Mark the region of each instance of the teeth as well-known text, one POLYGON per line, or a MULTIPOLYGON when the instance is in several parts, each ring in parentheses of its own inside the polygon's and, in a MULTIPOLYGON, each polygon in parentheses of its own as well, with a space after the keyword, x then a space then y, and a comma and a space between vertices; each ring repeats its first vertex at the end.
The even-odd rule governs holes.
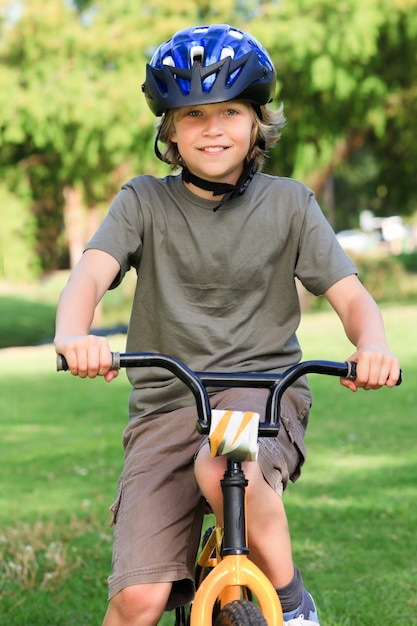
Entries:
POLYGON ((212 152, 212 153, 217 152, 223 151, 224 148, 222 147, 207 147, 203 149, 203 151, 212 152))

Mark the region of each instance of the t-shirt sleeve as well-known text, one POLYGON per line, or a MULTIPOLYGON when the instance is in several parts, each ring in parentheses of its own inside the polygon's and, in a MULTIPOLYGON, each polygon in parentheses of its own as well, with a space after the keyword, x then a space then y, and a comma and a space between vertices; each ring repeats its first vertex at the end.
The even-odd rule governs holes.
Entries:
POLYGON ((300 233, 297 259, 295 273, 306 288, 316 296, 321 295, 335 283, 348 275, 357 274, 357 269, 352 261, 340 246, 333 230, 323 214, 317 202, 313 193, 311 193, 308 200, 300 233))
POLYGON ((104 220, 87 245, 85 249, 97 249, 105 251, 116 259, 120 266, 120 271, 110 288, 115 288, 122 280, 126 272, 132 267, 138 268, 141 255, 143 231, 143 221, 137 194, 128 186, 124 186, 114 199, 104 220))

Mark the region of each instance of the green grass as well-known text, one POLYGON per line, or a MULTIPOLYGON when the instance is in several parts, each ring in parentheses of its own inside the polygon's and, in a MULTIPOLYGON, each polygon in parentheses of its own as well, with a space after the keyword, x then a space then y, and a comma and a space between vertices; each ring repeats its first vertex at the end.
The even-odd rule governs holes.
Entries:
MULTIPOLYGON (((106 606, 106 582, 111 560, 111 533, 108 508, 114 498, 122 460, 121 433, 126 421, 128 385, 123 374, 109 385, 100 380, 80 380, 54 370, 54 353, 50 345, 37 348, 8 349, 0 351, 0 459, 0 626, 99 626, 106 606)), ((404 623, 417 624, 417 575, 415 530, 417 526, 417 452, 415 419, 417 396, 417 366, 415 336, 416 306, 388 308, 384 311, 391 345, 401 358, 404 371, 404 385, 397 389, 353 394, 342 388, 336 379, 311 376, 315 400, 307 440, 309 454, 301 481, 289 487, 285 497, 296 561, 320 607, 323 626, 390 626, 404 623)), ((328 358, 342 360, 352 352, 333 313, 306 314, 300 332, 306 358, 328 358)), ((123 338, 117 337, 111 339, 113 349, 123 349, 123 338)), ((160 624, 173 625, 173 617, 166 615, 160 624)))
POLYGON ((109 506, 114 496, 122 461, 121 432, 125 424, 128 387, 123 375, 110 386, 101 380, 85 381, 63 374, 54 374, 54 352, 50 345, 45 347, 2 351, 0 358, 2 393, 0 397, 1 433, 0 452, 2 463, 0 494, 0 561, 4 564, 0 570, 0 624, 18 626, 43 624, 77 626, 100 624, 106 601, 106 580, 111 556, 111 536, 109 506))
MULTIPOLYGON (((317 376, 310 377, 315 399, 307 436, 308 458, 302 479, 288 490, 286 502, 293 540, 295 559, 302 568, 304 578, 319 604, 323 623, 330 626, 417 624, 417 565, 413 556, 416 552, 415 529, 417 525, 417 511, 415 507, 417 492, 417 448, 415 419, 417 366, 415 336, 416 307, 387 308, 384 312, 391 349, 401 358, 404 375, 403 387, 351 394, 341 387, 338 381, 317 376)), ((304 358, 324 357, 342 360, 351 354, 352 348, 346 340, 340 340, 338 327, 329 313, 305 317, 299 334, 305 348, 304 358)))

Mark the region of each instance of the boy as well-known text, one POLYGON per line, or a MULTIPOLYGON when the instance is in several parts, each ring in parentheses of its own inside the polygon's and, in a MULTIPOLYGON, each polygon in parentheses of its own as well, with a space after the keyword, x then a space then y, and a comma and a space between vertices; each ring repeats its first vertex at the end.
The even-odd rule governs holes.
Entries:
MULTIPOLYGON (((357 362, 357 381, 340 381, 353 391, 395 385, 399 375, 399 364, 387 347, 379 309, 357 278, 355 267, 340 248, 311 191, 299 182, 260 174, 262 158, 277 140, 284 121, 282 108, 272 112, 268 105, 274 95, 276 74, 267 52, 254 38, 225 24, 185 29, 159 47, 148 66, 143 90, 153 114, 162 117, 154 147, 158 156, 183 172, 161 179, 140 175, 125 184, 72 274, 62 294, 57 312, 56 350, 65 356, 73 375, 112 379, 118 374, 110 369, 110 351, 106 339, 88 334, 95 308, 107 289, 118 286, 128 268, 135 267, 138 276, 127 340, 127 350, 165 353, 178 358, 195 370, 280 371, 299 361, 302 355, 295 333, 301 317, 294 276, 316 295, 324 294, 341 319, 346 333, 356 349, 350 360, 357 362), (165 144, 162 154, 157 143, 165 144)), ((195 431, 195 410, 183 386, 159 370, 133 369, 127 373, 132 384, 128 425, 123 435, 125 458, 117 502, 112 506, 115 529, 112 574, 109 579, 109 604, 103 626, 156 625, 163 612, 193 598, 193 570, 205 500, 221 520, 222 504, 219 480, 225 470, 223 457, 211 458, 207 441, 195 431)), ((250 555, 277 588, 287 626, 318 624, 317 610, 292 559, 290 538, 281 495, 289 479, 297 480, 306 454, 303 441, 312 396, 304 379, 285 394, 281 418, 283 426, 276 440, 261 439, 258 462, 246 463, 250 555)), ((226 389, 211 395, 212 408, 264 411, 265 389, 226 389)))

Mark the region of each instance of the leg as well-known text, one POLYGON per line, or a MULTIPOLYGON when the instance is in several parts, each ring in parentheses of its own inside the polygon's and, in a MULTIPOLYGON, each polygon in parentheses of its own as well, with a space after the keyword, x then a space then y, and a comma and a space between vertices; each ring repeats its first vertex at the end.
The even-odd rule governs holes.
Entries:
POLYGON ((135 585, 127 587, 118 593, 111 599, 103 622, 103 626, 156 626, 160 619, 167 603, 171 589, 171 583, 156 583, 152 584, 135 585))
MULTIPOLYGON (((296 480, 299 476, 305 456, 303 437, 308 420, 309 402, 294 390, 287 390, 283 397, 281 418, 282 424, 278 437, 273 439, 261 439, 258 463, 246 463, 243 468, 249 481, 246 498, 250 557, 267 576, 276 588, 283 608, 285 624, 298 624, 302 618, 305 624, 318 624, 317 612, 311 597, 303 587, 302 577, 298 569, 293 564, 291 544, 286 515, 281 496, 289 479, 296 480)), ((204 495, 211 505, 218 519, 222 521, 222 497, 220 481, 224 473, 226 462, 222 457, 212 458, 207 444, 199 452, 195 465, 196 478, 204 495)), ((244 410, 254 410, 263 415, 266 399, 266 390, 247 389, 238 391, 237 389, 219 393, 212 408, 244 410)))
MULTIPOLYGON (((285 624, 318 624, 317 611, 310 594, 304 589, 301 575, 293 562, 291 544, 286 515, 281 496, 276 493, 265 480, 258 463, 243 463, 243 469, 249 482, 246 492, 246 509, 248 525, 248 545, 250 552, 249 557, 268 578, 276 589, 281 602, 285 624), (300 622, 301 616, 305 617, 304 621, 300 622)), ((210 504, 218 521, 222 524, 222 494, 219 482, 224 473, 226 462, 223 457, 212 458, 208 444, 201 448, 195 462, 196 478, 204 495, 210 504)))
MULTIPOLYGON (((248 525, 248 540, 251 558, 271 581, 275 587, 283 587, 291 581, 294 575, 290 536, 284 507, 280 496, 274 492, 265 480, 257 463, 244 463, 243 468, 249 483, 246 493, 246 498, 248 525)), ((223 477, 226 465, 225 459, 221 457, 211 458, 209 446, 205 444, 200 451, 195 462, 195 470, 197 481, 203 494, 210 504, 218 520, 222 521, 222 494, 219 480, 223 477)))
POLYGON ((145 626, 157 624, 164 610, 170 610, 191 600, 193 596, 195 560, 199 544, 204 502, 194 476, 194 453, 201 440, 195 428, 195 408, 191 407, 168 414, 151 416, 131 422, 124 432, 125 456, 118 497, 112 508, 114 529, 112 573, 108 580, 110 601, 103 626, 145 626))

